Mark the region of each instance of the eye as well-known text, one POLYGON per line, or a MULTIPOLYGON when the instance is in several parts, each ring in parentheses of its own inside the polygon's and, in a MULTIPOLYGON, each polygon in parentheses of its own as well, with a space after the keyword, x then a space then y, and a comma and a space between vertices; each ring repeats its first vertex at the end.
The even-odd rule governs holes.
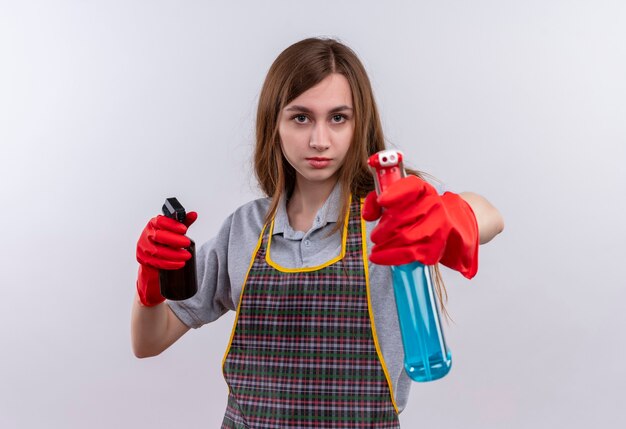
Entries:
POLYGON ((292 121, 293 119, 296 123, 303 124, 307 123, 308 119, 306 115, 302 114, 297 114, 292 117, 292 121))
POLYGON ((331 117, 331 121, 334 123, 341 123, 345 122, 346 118, 344 115, 340 114, 336 114, 331 117))

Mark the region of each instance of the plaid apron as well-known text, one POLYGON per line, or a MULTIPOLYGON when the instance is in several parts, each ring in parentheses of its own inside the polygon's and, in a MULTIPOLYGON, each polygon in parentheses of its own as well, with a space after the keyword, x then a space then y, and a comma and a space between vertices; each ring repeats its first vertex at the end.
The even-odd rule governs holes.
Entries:
POLYGON ((230 343, 223 364, 223 372, 230 391, 222 428, 250 429, 265 428, 295 429, 306 428, 399 428, 399 421, 388 378, 373 329, 363 248, 364 225, 361 220, 360 200, 355 197, 350 206, 347 227, 343 234, 343 255, 319 267, 298 269, 281 269, 265 260, 273 225, 263 230, 243 289, 230 343))

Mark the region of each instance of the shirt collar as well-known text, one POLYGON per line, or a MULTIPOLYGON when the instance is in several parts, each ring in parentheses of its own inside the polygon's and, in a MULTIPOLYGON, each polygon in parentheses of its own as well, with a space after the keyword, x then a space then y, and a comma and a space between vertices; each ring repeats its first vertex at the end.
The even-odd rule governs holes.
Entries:
MULTIPOLYGON (((341 185, 338 181, 334 187, 329 196, 317 213, 313 225, 312 230, 318 229, 323 227, 330 223, 335 223, 339 220, 339 215, 341 195, 341 185)), ((273 235, 282 234, 287 238, 302 238, 303 232, 293 230, 289 223, 286 207, 286 196, 284 192, 278 204, 274 220, 273 235)))

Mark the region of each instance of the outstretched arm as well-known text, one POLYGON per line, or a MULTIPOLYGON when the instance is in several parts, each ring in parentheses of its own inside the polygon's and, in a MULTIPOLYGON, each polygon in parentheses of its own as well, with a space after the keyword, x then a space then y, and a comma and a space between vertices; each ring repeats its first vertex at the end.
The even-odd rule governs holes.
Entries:
POLYGON ((183 267, 191 255, 185 248, 190 246, 190 240, 184 235, 189 227, 197 218, 197 212, 188 212, 185 224, 161 215, 155 217, 150 220, 142 232, 137 244, 137 259, 140 264, 136 284, 137 292, 132 311, 131 324, 131 341, 134 354, 138 357, 148 357, 158 355, 181 337, 189 328, 181 322, 165 302, 165 298, 160 294, 159 269, 179 269, 183 267))
POLYGON ((489 242, 497 235, 503 231, 504 225, 503 217, 497 209, 482 196, 471 192, 463 192, 458 195, 470 205, 475 215, 477 222, 479 234, 479 243, 484 244, 489 242))
POLYGON ((364 219, 371 221, 381 218, 371 235, 371 239, 374 245, 369 258, 374 263, 384 265, 398 265, 419 261, 426 265, 442 264, 459 272, 470 280, 476 274, 478 267, 478 246, 492 240, 503 228, 503 221, 499 211, 480 195, 473 193, 456 194, 449 191, 440 196, 434 187, 419 177, 411 175, 394 182, 378 196, 372 191, 365 200, 362 214, 364 219))
POLYGON ((141 358, 155 356, 159 354, 170 346, 190 329, 180 321, 166 303, 161 303, 150 307, 142 305, 137 296, 133 305, 131 321, 131 338, 133 351, 136 357, 141 358))

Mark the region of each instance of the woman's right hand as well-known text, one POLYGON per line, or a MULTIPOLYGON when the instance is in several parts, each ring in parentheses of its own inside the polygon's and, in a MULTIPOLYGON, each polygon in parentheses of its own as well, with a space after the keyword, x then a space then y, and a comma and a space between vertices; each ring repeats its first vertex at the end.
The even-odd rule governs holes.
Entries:
POLYGON ((185 236, 188 228, 197 218, 197 212, 188 212, 184 224, 165 216, 159 215, 151 219, 143 230, 137 244, 136 254, 137 260, 140 264, 137 281, 137 290, 141 303, 145 306, 153 306, 159 304, 165 300, 160 291, 158 269, 173 270, 183 268, 186 261, 191 258, 191 254, 185 248, 191 245, 190 239, 185 236))

